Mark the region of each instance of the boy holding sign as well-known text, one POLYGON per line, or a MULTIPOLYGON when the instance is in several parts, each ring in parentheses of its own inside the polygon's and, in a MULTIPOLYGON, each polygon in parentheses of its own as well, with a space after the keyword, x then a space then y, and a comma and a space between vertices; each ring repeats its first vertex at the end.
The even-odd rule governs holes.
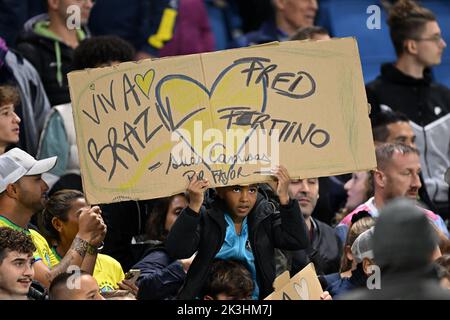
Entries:
POLYGON ((208 271, 214 259, 233 259, 243 261, 251 272, 254 284, 254 290, 252 295, 254 299, 263 298, 273 291, 272 284, 275 278, 275 271, 274 248, 293 250, 304 249, 309 245, 306 226, 302 216, 297 202, 289 198, 288 191, 290 178, 286 169, 280 166, 273 170, 273 174, 278 180, 276 191, 281 205, 279 213, 259 192, 257 185, 238 186, 226 186, 217 189, 217 194, 207 209, 203 208, 204 193, 209 185, 209 181, 198 179, 197 174, 191 179, 187 189, 190 197, 190 205, 184 209, 170 231, 166 244, 167 250, 172 257, 178 259, 189 257, 197 251, 197 254, 187 274, 185 282, 179 294, 178 299, 194 299, 199 295, 202 287, 208 275, 208 271))

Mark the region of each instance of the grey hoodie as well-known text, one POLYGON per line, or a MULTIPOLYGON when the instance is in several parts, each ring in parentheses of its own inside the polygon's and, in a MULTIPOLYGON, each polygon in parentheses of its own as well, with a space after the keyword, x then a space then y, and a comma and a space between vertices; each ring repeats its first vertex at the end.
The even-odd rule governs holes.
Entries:
POLYGON ((7 67, 13 75, 19 88, 21 101, 22 115, 21 130, 24 130, 25 141, 21 141, 23 148, 30 154, 36 156, 40 133, 42 131, 46 117, 50 109, 50 105, 40 78, 34 67, 25 59, 8 50, 5 59, 6 64, 2 67, 7 67))

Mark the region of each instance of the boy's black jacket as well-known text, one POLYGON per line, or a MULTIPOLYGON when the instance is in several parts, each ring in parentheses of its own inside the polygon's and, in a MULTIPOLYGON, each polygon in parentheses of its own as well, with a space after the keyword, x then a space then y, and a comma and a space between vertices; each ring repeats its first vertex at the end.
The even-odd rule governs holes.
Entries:
MULTIPOLYGON (((223 201, 216 196, 209 204, 208 209, 202 208, 199 215, 188 207, 183 210, 170 231, 166 243, 166 248, 169 254, 175 259, 190 258, 197 250, 197 254, 188 272, 185 282, 178 295, 178 299, 195 299, 200 293, 209 271, 212 261, 220 249, 224 241, 227 226, 224 215, 227 210, 223 201)), ((279 211, 275 209, 273 205, 259 193, 254 207, 248 216, 249 239, 255 260, 257 279, 260 291, 260 299, 264 298, 273 291, 272 285, 275 278, 275 269, 274 248, 278 248, 290 250, 297 250, 306 248, 309 243, 306 225, 304 221, 297 201, 292 200, 285 206, 280 206, 279 211)))

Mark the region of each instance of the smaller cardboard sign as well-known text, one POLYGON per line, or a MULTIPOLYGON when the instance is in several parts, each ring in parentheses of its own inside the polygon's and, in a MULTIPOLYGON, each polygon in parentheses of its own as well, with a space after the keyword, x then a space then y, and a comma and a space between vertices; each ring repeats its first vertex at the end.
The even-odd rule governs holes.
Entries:
POLYGON ((323 291, 317 276, 313 263, 310 263, 293 277, 289 278, 289 272, 286 271, 275 279, 274 284, 274 292, 263 300, 320 300, 320 297, 323 291))

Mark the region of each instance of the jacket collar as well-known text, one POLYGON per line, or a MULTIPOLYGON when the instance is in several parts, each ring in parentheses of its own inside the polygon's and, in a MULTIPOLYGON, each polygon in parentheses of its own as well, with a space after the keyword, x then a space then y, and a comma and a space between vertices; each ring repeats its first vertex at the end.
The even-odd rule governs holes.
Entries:
POLYGON ((414 78, 410 76, 405 74, 395 67, 393 63, 387 63, 382 65, 381 70, 381 77, 390 82, 395 83, 412 86, 428 86, 431 84, 432 80, 431 70, 427 68, 424 71, 424 77, 420 79, 414 78))

